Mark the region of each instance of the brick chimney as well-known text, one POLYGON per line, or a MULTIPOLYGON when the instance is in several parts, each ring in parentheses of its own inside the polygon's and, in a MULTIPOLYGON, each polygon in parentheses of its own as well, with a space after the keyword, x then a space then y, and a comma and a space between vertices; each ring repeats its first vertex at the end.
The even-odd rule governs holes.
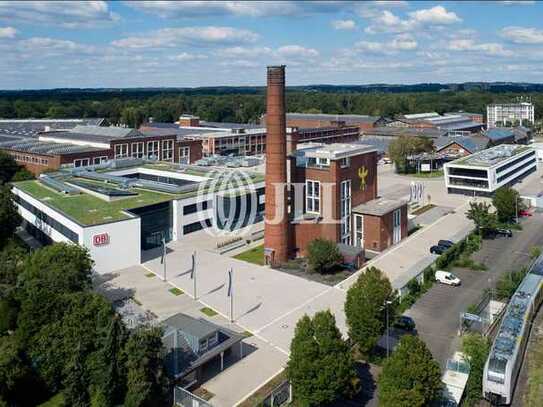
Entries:
POLYGON ((267 71, 267 102, 266 123, 267 133, 266 140, 265 209, 265 221, 264 242, 266 261, 272 265, 287 262, 289 253, 289 222, 287 210, 287 200, 286 135, 285 92, 285 66, 268 66, 267 71))

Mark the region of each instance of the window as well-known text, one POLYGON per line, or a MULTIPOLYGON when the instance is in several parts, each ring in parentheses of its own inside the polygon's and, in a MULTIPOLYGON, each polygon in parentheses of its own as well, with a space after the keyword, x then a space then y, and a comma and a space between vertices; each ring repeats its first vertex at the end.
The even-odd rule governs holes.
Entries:
POLYGON ((108 157, 106 156, 102 156, 98 157, 95 157, 94 160, 94 165, 97 165, 108 161, 108 157))
POLYGON ((147 143, 147 158, 149 159, 153 159, 158 160, 159 158, 159 141, 151 141, 147 143))
POLYGON ((200 352, 204 352, 207 351, 208 347, 208 343, 207 339, 204 339, 199 341, 199 350, 200 352))
POLYGON ((46 225, 55 230, 73 242, 78 244, 78 234, 51 217, 17 195, 13 195, 13 200, 19 205, 31 213, 36 217, 34 226, 41 230, 45 229, 46 225))
POLYGON ((143 158, 144 156, 144 143, 142 142, 138 142, 136 143, 132 143, 131 145, 131 149, 132 157, 135 158, 143 158))
POLYGON ((306 180, 306 212, 315 213, 320 213, 320 182, 316 181, 306 180))
POLYGON ((355 221, 355 245, 359 247, 364 247, 364 225, 363 227, 364 220, 363 215, 359 215, 357 213, 354 217, 355 221))
POLYGON ((208 338, 208 348, 211 348, 218 343, 217 335, 214 335, 208 338))
POLYGON ((350 157, 345 157, 340 160, 340 167, 342 168, 346 168, 350 166, 350 157))
POLYGON ((187 205, 183 207, 183 215, 187 215, 189 214, 196 213, 199 209, 203 210, 207 210, 208 208, 208 204, 212 203, 210 202, 212 201, 203 201, 203 202, 187 205))
POLYGON ((74 167, 80 167, 89 166, 90 162, 89 158, 86 158, 82 159, 78 159, 74 160, 74 167))
POLYGON ((341 239, 342 243, 351 245, 351 227, 350 223, 351 215, 351 180, 346 180, 341 182, 340 198, 341 200, 341 239))
POLYGON ((396 209, 393 213, 393 244, 394 244, 398 243, 401 239, 401 209, 396 209))
POLYGON ((173 161, 173 144, 174 144, 173 140, 164 140, 162 143, 162 160, 165 161, 173 161))
POLYGON ((115 145, 115 158, 124 158, 128 157, 128 144, 119 144, 115 145))
POLYGON ((211 219, 207 219, 201 222, 199 221, 183 226, 183 234, 185 235, 202 229, 205 227, 210 227, 211 225, 211 219))
POLYGON ((179 163, 182 164, 189 164, 190 162, 190 147, 184 146, 186 147, 180 147, 179 150, 179 163))

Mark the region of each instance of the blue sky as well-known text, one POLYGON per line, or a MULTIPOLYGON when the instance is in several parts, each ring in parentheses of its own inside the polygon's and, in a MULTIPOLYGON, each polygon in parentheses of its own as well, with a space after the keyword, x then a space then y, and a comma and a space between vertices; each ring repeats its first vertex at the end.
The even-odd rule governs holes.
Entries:
POLYGON ((360 2, 338 1, 184 1, 122 1, 110 2, 0 1, 0 89, 75 87, 103 87, 261 85, 265 84, 265 66, 273 64, 286 64, 288 85, 500 81, 543 82, 543 2, 529 1, 374 1, 360 2))

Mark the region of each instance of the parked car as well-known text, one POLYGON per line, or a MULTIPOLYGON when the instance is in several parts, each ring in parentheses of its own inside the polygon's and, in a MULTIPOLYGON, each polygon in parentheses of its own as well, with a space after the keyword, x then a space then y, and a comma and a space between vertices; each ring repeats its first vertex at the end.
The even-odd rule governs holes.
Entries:
POLYGON ((410 332, 414 331, 415 327, 415 323, 414 321, 411 317, 403 315, 398 318, 395 322, 393 326, 396 328, 406 331, 410 332))
POLYGON ((519 213, 520 216, 523 217, 527 217, 532 216, 532 213, 530 211, 526 210, 521 210, 519 213))
POLYGON ((452 273, 447 271, 437 270, 435 273, 435 277, 436 281, 443 284, 455 286, 459 286, 461 284, 461 280, 455 275, 452 273))
POLYGON ((442 246, 438 245, 435 245, 430 248, 430 253, 440 255, 444 253, 449 247, 442 246))
POLYGON ((503 228, 499 228, 497 229, 496 230, 496 234, 508 237, 512 237, 513 235, 513 234, 512 230, 503 228))
POLYGON ((440 246, 442 246, 448 248, 452 247, 454 244, 455 243, 449 240, 439 240, 437 245, 440 246))

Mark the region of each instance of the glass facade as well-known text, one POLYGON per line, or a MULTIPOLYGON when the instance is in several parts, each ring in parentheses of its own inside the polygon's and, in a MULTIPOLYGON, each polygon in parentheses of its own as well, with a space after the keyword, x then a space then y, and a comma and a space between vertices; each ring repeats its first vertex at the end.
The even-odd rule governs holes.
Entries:
POLYGON ((131 209, 129 212, 133 213, 141 218, 141 246, 142 250, 147 250, 161 246, 163 237, 168 242, 172 240, 173 232, 173 211, 171 201, 139 208, 131 209))
POLYGON ((262 220, 264 216, 264 202, 263 197, 265 190, 263 187, 256 190, 256 196, 253 194, 247 194, 232 196, 217 196, 215 212, 216 226, 218 229, 231 230, 239 229, 262 220))

